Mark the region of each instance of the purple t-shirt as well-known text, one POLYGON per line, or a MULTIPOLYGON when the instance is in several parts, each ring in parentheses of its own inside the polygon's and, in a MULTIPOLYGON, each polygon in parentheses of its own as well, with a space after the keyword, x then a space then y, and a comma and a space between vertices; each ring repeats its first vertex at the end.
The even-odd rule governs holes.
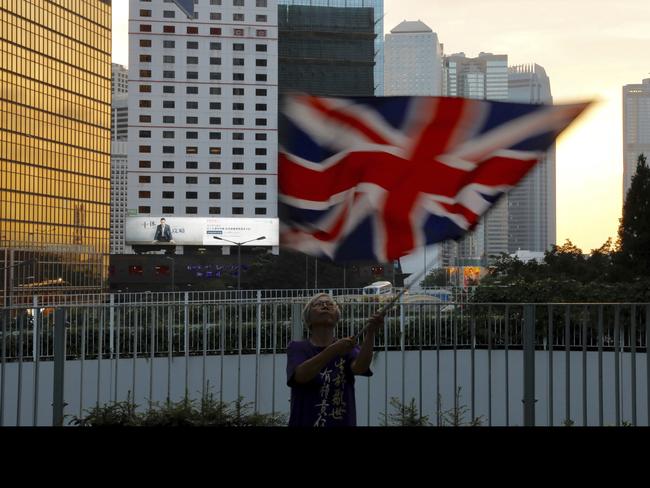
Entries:
MULTIPOLYGON (((354 385, 355 379, 351 369, 351 364, 360 352, 360 347, 356 346, 351 352, 342 357, 338 356, 328 363, 312 381, 306 384, 298 384, 294 378, 295 369, 302 363, 323 351, 326 347, 317 347, 309 341, 293 341, 287 347, 287 384, 291 389, 291 407, 289 423, 289 427, 333 427, 356 426, 356 415, 354 385)), ((370 369, 362 376, 372 376, 370 369)))

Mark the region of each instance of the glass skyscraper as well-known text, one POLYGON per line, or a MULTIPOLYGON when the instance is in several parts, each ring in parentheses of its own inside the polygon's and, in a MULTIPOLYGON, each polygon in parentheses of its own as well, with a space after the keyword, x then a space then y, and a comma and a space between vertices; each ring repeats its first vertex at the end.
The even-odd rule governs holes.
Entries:
POLYGON ((376 55, 375 60, 374 76, 375 84, 375 96, 384 96, 384 30, 383 26, 384 8, 384 0, 278 0, 278 5, 298 5, 313 6, 346 7, 354 8, 363 7, 370 7, 374 9, 375 29, 376 38, 375 41, 375 51, 376 55))
POLYGON ((110 195, 111 23, 111 0, 3 0, 0 6, 0 260, 4 304, 10 303, 12 297, 63 291, 99 291, 105 288, 108 268, 110 195))

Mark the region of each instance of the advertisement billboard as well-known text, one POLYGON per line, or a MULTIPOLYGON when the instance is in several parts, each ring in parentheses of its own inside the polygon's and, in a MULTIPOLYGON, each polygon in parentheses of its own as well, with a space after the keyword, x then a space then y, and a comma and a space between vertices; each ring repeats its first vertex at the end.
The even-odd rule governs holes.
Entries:
POLYGON ((231 246, 244 243, 245 246, 279 246, 279 220, 268 218, 263 219, 247 218, 210 218, 174 217, 127 217, 126 222, 126 245, 143 246, 149 245, 162 246, 166 245, 175 246, 231 246))

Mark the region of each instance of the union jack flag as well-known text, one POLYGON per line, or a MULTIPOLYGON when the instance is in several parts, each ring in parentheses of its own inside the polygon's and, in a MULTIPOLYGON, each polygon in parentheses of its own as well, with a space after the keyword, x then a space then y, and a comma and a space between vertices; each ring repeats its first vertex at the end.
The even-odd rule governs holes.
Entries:
POLYGON ((280 108, 279 199, 282 245, 310 255, 329 258, 337 262, 364 260, 388 262, 408 254, 417 248, 450 239, 458 239, 477 225, 482 215, 531 170, 562 131, 587 107, 588 103, 558 106, 534 105, 439 97, 323 98, 305 95, 289 95, 282 99, 280 108))

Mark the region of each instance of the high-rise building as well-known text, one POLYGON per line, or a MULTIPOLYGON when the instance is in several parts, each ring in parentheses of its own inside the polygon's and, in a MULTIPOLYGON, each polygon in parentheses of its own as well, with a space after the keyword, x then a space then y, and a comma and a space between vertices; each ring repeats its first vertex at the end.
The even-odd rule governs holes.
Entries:
POLYGON ((2 283, 4 304, 37 293, 72 291, 100 291, 105 287, 108 269, 110 200, 110 111, 111 89, 111 8, 109 0, 26 1, 12 0, 2 2, 0 9, 0 199, 0 247, 2 251, 2 283))
POLYGON ((128 93, 123 93, 113 94, 112 105, 111 130, 111 205, 110 234, 110 254, 122 254, 126 251, 125 240, 125 222, 127 206, 128 143, 128 93))
POLYGON ((278 5, 279 23, 279 87, 280 93, 295 91, 321 96, 374 96, 374 44, 375 40, 374 25, 374 13, 372 8, 350 8, 292 5, 278 5))
MULTIPOLYGON (((521 250, 539 252, 544 252, 556 243, 556 171, 555 144, 535 167, 508 195, 508 249, 510 254, 521 250)), ((551 93, 550 81, 543 67, 536 64, 509 67, 509 100, 514 102, 536 104, 552 104, 553 100, 551 93)))
POLYGON ((643 80, 641 84, 632 84, 623 86, 623 135, 624 165, 623 188, 623 199, 625 199, 637 167, 638 158, 640 154, 645 154, 646 158, 650 158, 650 78, 643 80))
POLYGON ((443 46, 439 42, 437 34, 422 21, 403 21, 386 35, 384 50, 385 64, 384 92, 386 96, 439 96, 443 94, 442 60, 443 54, 443 46))
POLYGON ((238 0, 223 2, 173 0, 152 2, 132 1, 130 5, 130 31, 128 171, 128 214, 142 216, 273 218, 277 216, 277 0, 238 0))
MULTIPOLYGON (((474 99, 495 100, 508 100, 508 56, 481 52, 477 58, 467 58, 464 53, 454 54, 444 58, 444 84, 447 96, 455 96, 474 99)), ((489 258, 508 252, 508 198, 506 194, 485 215, 475 230, 457 243, 444 243, 442 252, 443 266, 458 263, 485 264, 489 258)))
POLYGON ((375 45, 374 86, 374 95, 379 96, 384 96, 384 31, 383 27, 384 11, 384 0, 277 0, 278 5, 292 5, 315 6, 350 8, 359 8, 368 7, 373 9, 374 15, 375 45))
POLYGON ((128 70, 125 66, 114 63, 112 63, 112 92, 113 96, 120 94, 124 94, 128 93, 128 70))

